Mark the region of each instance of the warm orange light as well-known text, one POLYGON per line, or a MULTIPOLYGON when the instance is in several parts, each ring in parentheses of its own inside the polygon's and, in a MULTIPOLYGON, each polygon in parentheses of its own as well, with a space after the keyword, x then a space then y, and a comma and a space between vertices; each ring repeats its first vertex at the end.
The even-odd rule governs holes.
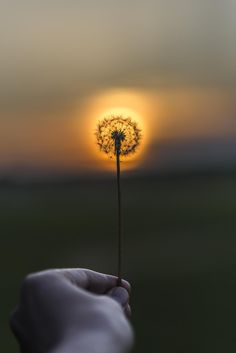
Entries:
POLYGON ((107 117, 113 115, 121 115, 127 117, 129 117, 137 123, 142 132, 142 139, 136 153, 128 157, 122 161, 122 169, 131 169, 138 165, 143 160, 149 140, 149 134, 147 120, 149 116, 148 107, 148 102, 144 94, 128 90, 113 90, 97 95, 88 101, 83 112, 84 118, 83 135, 90 157, 99 168, 113 170, 115 167, 114 161, 111 161, 105 154, 101 153, 97 144, 95 133, 98 122, 107 117))

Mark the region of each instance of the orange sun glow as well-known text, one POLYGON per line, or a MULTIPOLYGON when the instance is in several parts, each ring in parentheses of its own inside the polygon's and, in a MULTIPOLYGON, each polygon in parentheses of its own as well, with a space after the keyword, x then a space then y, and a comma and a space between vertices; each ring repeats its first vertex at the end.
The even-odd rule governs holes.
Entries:
POLYGON ((149 140, 149 132, 147 126, 147 120, 149 117, 147 98, 143 93, 126 90, 115 90, 99 94, 88 101, 83 112, 84 120, 83 134, 84 138, 84 142, 86 145, 91 158, 100 169, 114 170, 115 166, 114 161, 110 160, 107 155, 101 152, 98 147, 95 134, 98 123, 106 117, 113 116, 122 116, 131 118, 136 123, 142 134, 142 138, 136 152, 126 157, 122 162, 122 168, 127 170, 136 167, 143 159, 149 140))

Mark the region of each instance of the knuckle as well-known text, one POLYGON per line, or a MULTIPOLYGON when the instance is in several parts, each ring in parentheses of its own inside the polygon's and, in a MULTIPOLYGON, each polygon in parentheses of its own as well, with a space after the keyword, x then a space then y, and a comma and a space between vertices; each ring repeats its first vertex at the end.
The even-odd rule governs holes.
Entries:
POLYGON ((29 274, 24 278, 21 289, 21 298, 25 299, 29 298, 29 296, 33 297, 38 296, 40 297, 51 290, 52 286, 54 287, 58 280, 58 275, 55 270, 46 270, 48 271, 43 271, 29 274))
POLYGON ((36 273, 34 275, 34 273, 26 276, 23 281, 21 289, 21 296, 25 297, 26 296, 30 293, 30 294, 37 293, 41 287, 43 282, 41 278, 41 276, 36 273))
POLYGON ((36 286, 36 283, 38 286, 38 279, 36 275, 34 274, 30 274, 26 276, 23 281, 22 285, 22 289, 24 290, 28 290, 30 288, 31 290, 31 288, 36 286))

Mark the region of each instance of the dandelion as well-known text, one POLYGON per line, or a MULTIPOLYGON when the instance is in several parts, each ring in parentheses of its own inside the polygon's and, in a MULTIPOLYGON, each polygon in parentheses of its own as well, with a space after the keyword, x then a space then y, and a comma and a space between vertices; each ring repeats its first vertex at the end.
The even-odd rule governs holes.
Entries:
POLYGON ((120 161, 127 157, 131 154, 135 153, 140 143, 141 137, 141 131, 138 127, 136 122, 129 117, 125 117, 121 115, 112 115, 105 118, 98 123, 96 133, 97 143, 101 151, 105 153, 112 159, 116 159, 117 188, 118 214, 118 281, 118 285, 121 285, 122 271, 122 228, 121 205, 121 194, 120 171, 120 161))
POLYGON ((136 150, 140 143, 141 136, 141 132, 137 125, 138 124, 129 117, 124 117, 121 115, 112 115, 105 118, 98 123, 96 134, 98 146, 99 146, 101 151, 105 152, 111 159, 115 158, 118 153, 121 158, 126 157, 131 154, 135 153, 136 150))

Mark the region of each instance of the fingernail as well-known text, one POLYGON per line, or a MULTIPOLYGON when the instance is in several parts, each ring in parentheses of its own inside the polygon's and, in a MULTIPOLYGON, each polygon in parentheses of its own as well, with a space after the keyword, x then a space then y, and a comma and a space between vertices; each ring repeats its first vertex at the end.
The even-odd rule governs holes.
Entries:
POLYGON ((123 279, 121 281, 121 286, 125 288, 129 293, 130 295, 131 291, 131 284, 127 281, 123 279))

